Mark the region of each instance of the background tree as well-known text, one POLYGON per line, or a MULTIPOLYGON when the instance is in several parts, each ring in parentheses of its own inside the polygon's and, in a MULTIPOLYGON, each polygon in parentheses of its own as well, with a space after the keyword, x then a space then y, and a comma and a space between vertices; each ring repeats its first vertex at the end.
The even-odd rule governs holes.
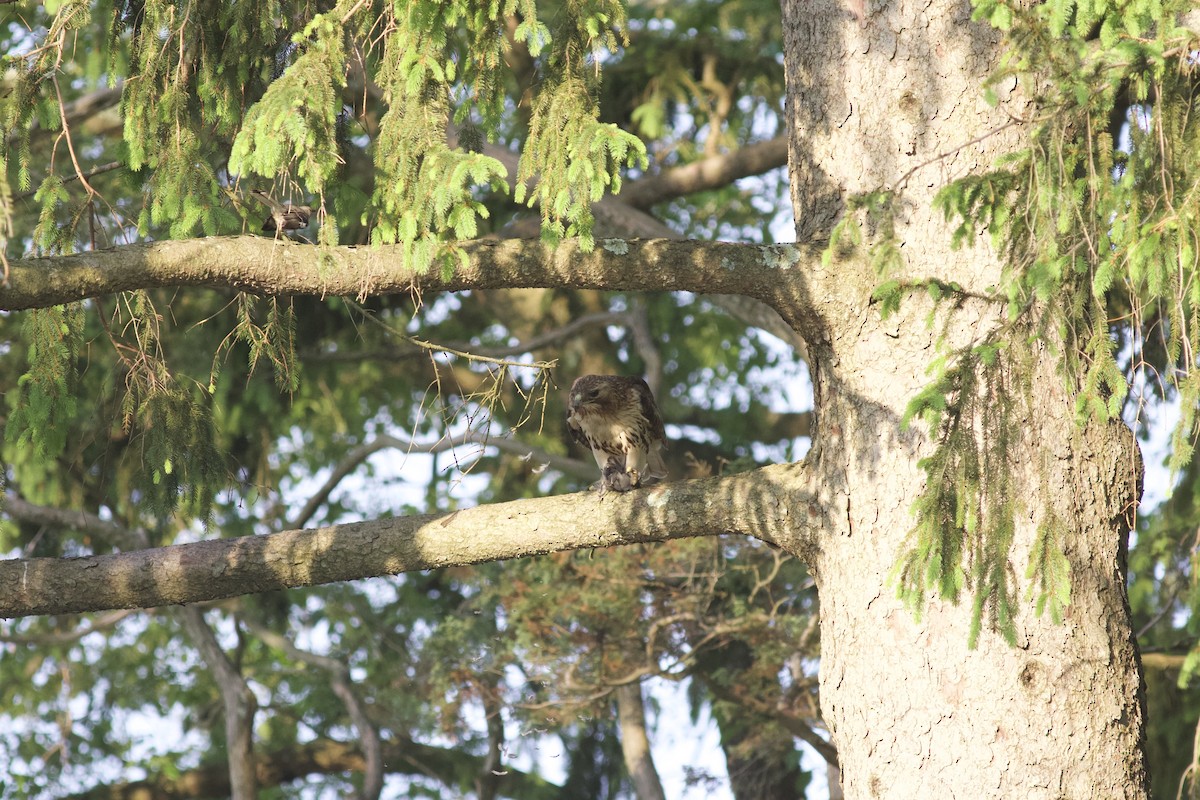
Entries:
MULTIPOLYGON (((987 786, 1000 795, 1142 794, 1141 715, 1120 548, 1137 474, 1129 442, 1103 420, 1121 412, 1125 367, 1178 368, 1185 412, 1175 450, 1183 464, 1194 401, 1189 172, 1191 34, 1172 8, 978 5, 1022 57, 1001 61, 1005 38, 953 2, 922 9, 784 5, 784 17, 757 2, 636 7, 577 2, 539 14, 532 4, 183 4, 20 6, 9 28, 5 207, 10 243, 35 256, 5 264, 4 308, 44 308, 5 317, 7 536, 25 558, 84 554, 440 510, 429 541, 419 520, 216 544, 174 573, 168 552, 85 563, 105 592, 58 582, 78 562, 12 561, 5 613, 59 612, 8 628, 6 706, 26 716, 8 744, 29 769, 9 778, 26 793, 94 782, 97 764, 143 762, 157 793, 253 795, 258 787, 306 778, 376 797, 386 774, 412 774, 407 790, 533 796, 557 791, 511 763, 528 730, 567 741, 566 791, 588 797, 661 792, 637 731, 646 677, 688 680, 695 707, 711 706, 737 797, 794 796, 805 786, 794 743, 807 740, 859 796, 987 786), (605 502, 584 496, 495 506, 505 520, 456 510, 465 497, 498 502, 583 487, 594 475, 567 450, 554 387, 592 370, 647 373, 670 422, 676 475, 726 475, 605 502), (771 181, 738 188, 732 181, 782 164, 781 46, 788 54, 793 205, 800 239, 819 246, 786 250, 594 243, 596 236, 769 236, 771 181), (243 199, 268 181, 275 196, 311 205, 317 246, 231 239, 120 249, 91 262, 53 254, 131 241, 255 230, 270 212, 243 199), (120 721, 147 706, 187 720, 178 753, 139 753, 120 721), (781 551, 732 537, 461 568, 495 556, 718 533, 752 533, 781 551), (736 474, 760 461, 795 461, 814 429, 798 395, 794 356, 762 330, 802 352, 817 375, 815 454, 796 466, 736 474), (840 754, 816 732, 813 583, 822 587, 822 699, 840 754), (233 596, 217 606, 77 620, 74 610, 233 596), (468 244, 465 239, 528 232, 527 199, 558 246, 468 244), (1135 123, 1131 160, 1093 131, 1131 107, 1135 123), (439 564, 395 582, 285 588, 439 564), (278 553, 217 565, 227 554, 283 541, 294 549, 281 566, 278 553), (389 476, 380 450, 426 451, 389 476), (941 65, 949 71, 924 86, 883 93, 941 65), (385 534, 402 550, 385 557, 364 545, 385 534), (1109 346, 1110 313, 1133 348, 1109 346), (994 238, 951 253, 978 228, 994 238), (1159 321, 1163 348, 1141 346, 1159 321), (705 296, 626 292, 683 288, 705 296), (933 437, 903 422, 931 418, 933 437), (996 109, 978 99, 991 77, 996 109)), ((1148 594, 1144 612, 1161 620, 1179 596, 1148 594)))

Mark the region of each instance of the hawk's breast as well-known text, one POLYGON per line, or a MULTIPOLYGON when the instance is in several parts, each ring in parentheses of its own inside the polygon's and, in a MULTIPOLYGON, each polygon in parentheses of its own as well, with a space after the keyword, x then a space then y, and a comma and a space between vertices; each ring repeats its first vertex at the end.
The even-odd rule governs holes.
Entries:
POLYGON ((607 414, 594 411, 590 413, 576 413, 575 420, 588 446, 615 455, 622 455, 633 449, 649 449, 651 437, 650 425, 640 411, 635 409, 623 408, 615 414, 607 414))

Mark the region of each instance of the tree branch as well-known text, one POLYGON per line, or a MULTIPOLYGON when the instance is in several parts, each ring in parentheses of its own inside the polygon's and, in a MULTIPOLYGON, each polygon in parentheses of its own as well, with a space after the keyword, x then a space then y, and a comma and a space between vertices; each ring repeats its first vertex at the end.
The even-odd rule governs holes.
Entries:
POLYGON ((321 669, 329 674, 332 692, 342 701, 355 728, 363 755, 363 786, 357 796, 362 800, 377 800, 383 787, 384 767, 381 738, 378 729, 370 720, 365 705, 354 689, 349 668, 340 660, 301 649, 285 636, 249 620, 242 621, 261 640, 268 645, 282 651, 293 658, 321 669))
POLYGON ((230 539, 218 539, 119 554, 63 559, 43 558, 0 561, 0 618, 194 603, 253 593, 456 565, 474 564, 566 550, 730 533, 753 536, 802 557, 813 532, 798 533, 797 516, 814 526, 831 524, 821 508, 833 508, 818 493, 806 464, 775 465, 729 477, 683 481, 600 499, 592 492, 480 506, 447 514, 420 515, 230 539))
MULTIPOLYGON (((142 781, 104 785, 70 796, 67 800, 182 800, 186 798, 228 796, 230 792, 228 770, 218 761, 176 774, 164 769, 142 781)), ((261 754, 256 765, 260 786, 275 787, 312 775, 361 772, 366 764, 356 745, 327 739, 321 739, 294 747, 261 754)), ((388 774, 430 777, 449 786, 456 786, 462 775, 478 768, 485 760, 458 747, 450 749, 427 745, 393 734, 392 738, 382 744, 388 774)), ((560 788, 534 774, 508 767, 502 780, 501 795, 527 800, 550 800, 561 796, 560 788)))
POLYGON ((0 642, 21 645, 30 645, 41 647, 74 643, 88 635, 114 626, 122 620, 141 611, 134 609, 125 609, 109 612, 90 620, 86 620, 74 629, 65 631, 51 631, 39 634, 8 634, 0 633, 0 642))
POLYGON ((583 315, 562 326, 513 344, 504 346, 483 346, 468 342, 450 343, 446 346, 466 351, 476 355, 495 357, 510 357, 538 350, 575 336, 579 332, 594 326, 614 326, 629 325, 631 316, 628 312, 610 312, 606 311, 583 315))
MULTIPOLYGON (((81 96, 63 106, 62 111, 71 127, 81 127, 85 133, 92 135, 102 135, 121 132, 123 125, 123 119, 118 110, 123 90, 122 84, 115 87, 104 87, 81 96)), ((35 119, 31 126, 32 142, 44 141, 48 137, 35 135, 43 128, 40 121, 35 119)), ((15 130, 8 134, 8 142, 16 142, 18 135, 15 130)))
POLYGON ((644 241, 600 240, 592 253, 582 253, 576 240, 565 240, 554 246, 531 240, 478 240, 457 243, 469 262, 448 277, 432 272, 417 277, 404 262, 401 246, 324 248, 252 235, 141 243, 65 256, 18 259, 11 263, 10 286, 0 289, 0 310, 17 310, 50 306, 128 290, 186 286, 241 290, 263 295, 360 295, 498 288, 572 288, 636 291, 687 291, 750 296, 772 305, 796 329, 816 323, 815 317, 802 323, 799 314, 813 313, 809 282, 822 271, 820 247, 655 240, 644 241))
POLYGON ((29 502, 10 492, 5 494, 0 502, 0 513, 16 521, 42 525, 58 529, 68 529, 88 534, 98 541, 126 550, 142 549, 149 546, 149 537, 144 531, 127 529, 118 524, 86 512, 41 506, 29 502))
MULTIPOLYGON (((556 344, 594 326, 622 326, 630 324, 631 316, 627 311, 610 312, 605 311, 583 315, 564 325, 510 345, 482 345, 467 341, 435 342, 436 346, 448 351, 456 350, 470 353, 470 355, 494 358, 504 358, 533 352, 556 344)), ((326 351, 322 350, 302 352, 301 358, 312 361, 348 361, 355 362, 377 359, 394 360, 428 358, 428 350, 410 344, 406 347, 395 345, 383 350, 326 351)))
POLYGON ((210 671, 214 673, 223 704, 226 740, 227 760, 232 800, 255 800, 258 787, 253 745, 254 719, 257 709, 257 701, 241 673, 221 647, 199 608, 189 607, 177 610, 177 616, 210 671))
POLYGON ((592 479, 598 477, 595 466, 584 461, 549 453, 503 435, 485 436, 473 432, 457 436, 445 436, 433 442, 423 443, 383 434, 352 449, 337 465, 321 487, 313 494, 291 521, 292 525, 305 525, 342 481, 373 454, 386 449, 396 449, 411 453, 438 453, 465 445, 476 445, 482 448, 494 447, 503 452, 529 457, 536 462, 577 478, 592 479))
POLYGON ((502 779, 506 773, 502 763, 502 755, 506 748, 504 724, 501 705, 499 701, 498 675, 493 672, 486 672, 478 678, 485 686, 479 698, 484 710, 487 733, 487 753, 474 781, 478 800, 494 800, 498 795, 502 779))
POLYGON ((626 767, 634 786, 638 800, 665 800, 665 795, 658 772, 653 760, 646 725, 646 715, 641 682, 637 682, 619 686, 615 689, 619 722, 619 735, 626 767))
POLYGON ((646 209, 657 203, 696 192, 723 187, 741 178, 761 174, 773 169, 787 165, 788 145, 786 136, 780 136, 769 140, 747 145, 735 151, 708 157, 689 164, 664 170, 658 174, 625 183, 618 197, 620 201, 638 209, 646 209))

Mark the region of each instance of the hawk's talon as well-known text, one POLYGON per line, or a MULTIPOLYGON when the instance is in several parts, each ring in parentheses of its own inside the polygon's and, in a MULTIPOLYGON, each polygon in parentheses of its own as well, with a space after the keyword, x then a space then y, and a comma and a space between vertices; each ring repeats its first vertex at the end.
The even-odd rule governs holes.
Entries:
POLYGON ((631 481, 631 476, 624 471, 618 459, 614 456, 609 458, 602 474, 601 487, 601 498, 607 490, 626 492, 635 486, 637 482, 631 481))

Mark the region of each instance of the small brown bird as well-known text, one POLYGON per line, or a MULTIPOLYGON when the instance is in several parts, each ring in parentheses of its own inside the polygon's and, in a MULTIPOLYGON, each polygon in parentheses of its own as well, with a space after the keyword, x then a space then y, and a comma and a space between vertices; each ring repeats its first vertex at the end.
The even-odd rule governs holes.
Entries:
POLYGON ((262 227, 263 231, 281 231, 298 230, 308 226, 312 212, 311 207, 306 205, 294 205, 290 203, 282 204, 275 200, 262 190, 251 190, 251 194, 271 209, 271 216, 265 220, 262 227))
POLYGON ((602 473, 599 489, 602 496, 609 489, 621 492, 652 484, 667 477, 667 471, 661 455, 666 443, 664 427, 660 413, 647 383, 641 378, 617 376, 585 375, 576 380, 570 390, 567 407, 567 424, 573 438, 590 449, 602 473))

